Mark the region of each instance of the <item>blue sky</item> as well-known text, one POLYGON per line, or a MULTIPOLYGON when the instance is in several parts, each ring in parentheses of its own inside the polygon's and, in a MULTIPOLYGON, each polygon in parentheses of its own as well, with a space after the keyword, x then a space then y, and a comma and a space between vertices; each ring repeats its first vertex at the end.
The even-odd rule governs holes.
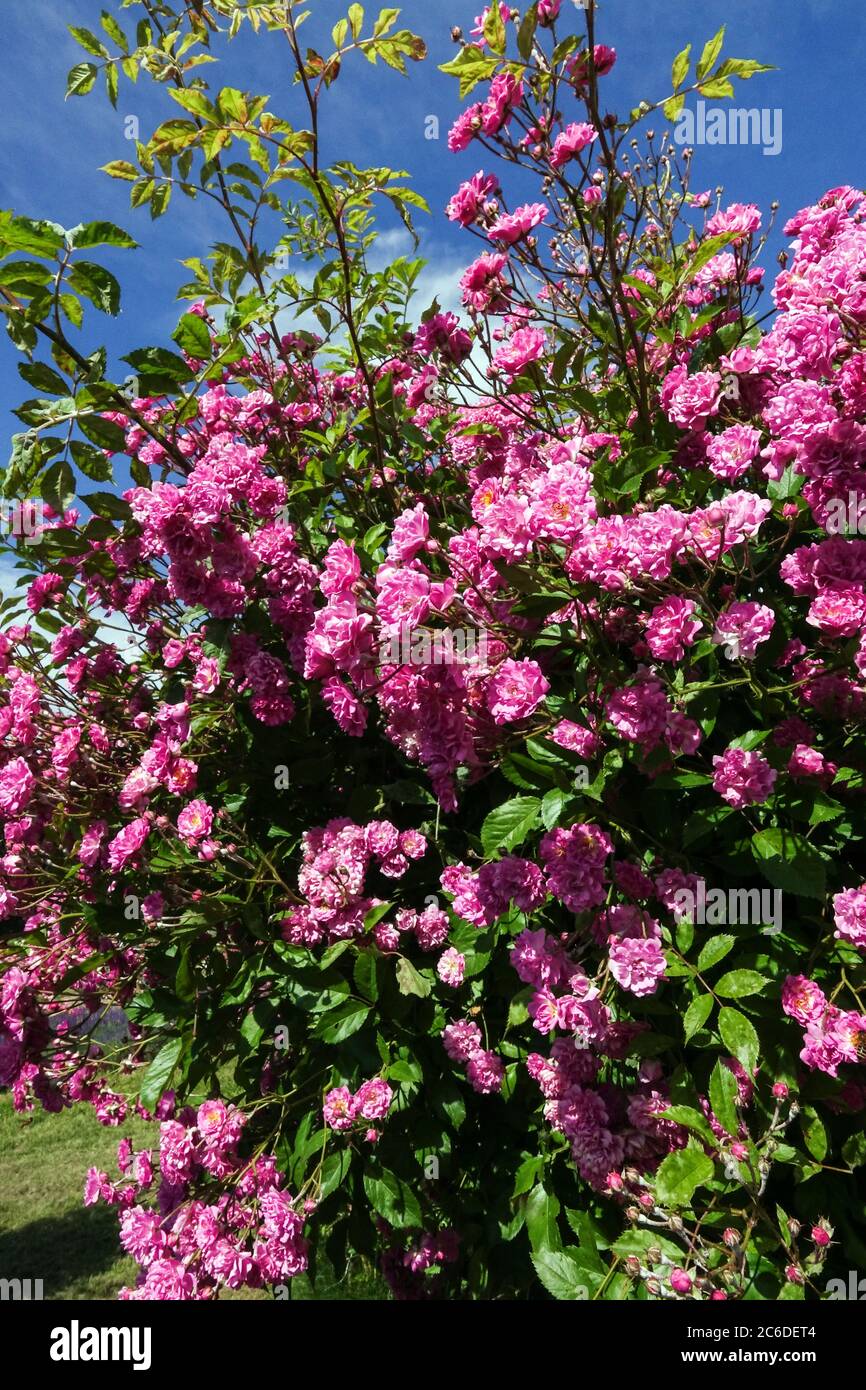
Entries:
MULTIPOLYGON (((179 313, 174 294, 185 275, 180 259, 205 253, 209 240, 222 234, 218 211, 180 197, 158 223, 128 207, 128 187, 98 172, 100 164, 129 155, 123 120, 136 114, 145 137, 175 107, 148 79, 122 84, 117 113, 100 93, 64 101, 66 71, 84 56, 65 29, 69 23, 96 28, 105 0, 3 0, 3 124, 0 139, 0 206, 69 225, 101 217, 122 224, 141 242, 141 250, 106 254, 124 289, 123 312, 116 322, 90 312, 89 349, 104 341, 114 357, 135 347, 167 341, 179 313)), ((598 37, 618 49, 618 64, 603 88, 608 109, 624 113, 642 98, 655 99, 667 94, 672 56, 689 40, 699 47, 724 22, 728 27, 725 54, 773 63, 779 70, 739 85, 735 105, 782 109, 783 150, 772 158, 754 146, 704 147, 696 152, 695 189, 725 185, 728 201, 781 202, 780 221, 836 183, 857 183, 863 179, 862 75, 866 67, 866 31, 861 0, 605 0, 599 5, 598 37)), ((422 33, 431 48, 429 62, 411 67, 410 80, 356 57, 332 90, 325 109, 327 155, 406 169, 434 212, 421 220, 422 252, 430 261, 424 291, 448 303, 455 278, 475 254, 475 243, 448 223, 442 210, 456 183, 481 165, 477 150, 457 157, 448 154, 444 137, 460 106, 456 82, 436 69, 455 52, 449 31, 455 22, 469 30, 479 0, 406 0, 401 21, 422 33), (433 114, 442 128, 439 141, 425 140, 425 122, 433 114)), ((223 63, 200 69, 210 82, 271 94, 271 109, 291 117, 297 107, 283 45, 271 36, 236 40, 223 63)), ((8 412, 31 391, 16 377, 16 356, 4 337, 0 341, 0 402, 7 435, 19 425, 8 412)), ((316 28, 329 30, 349 1, 311 0, 316 28)), ((775 235, 765 259, 770 280, 782 238, 775 235)), ((404 247, 394 232, 385 239, 381 254, 404 247)), ((141 12, 134 8, 119 14, 128 30, 141 12)))

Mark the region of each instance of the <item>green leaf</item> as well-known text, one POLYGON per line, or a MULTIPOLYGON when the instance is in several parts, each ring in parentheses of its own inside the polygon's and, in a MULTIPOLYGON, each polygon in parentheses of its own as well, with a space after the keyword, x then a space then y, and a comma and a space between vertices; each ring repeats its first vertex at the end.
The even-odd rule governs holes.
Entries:
POLYGON ((125 500, 113 494, 100 491, 82 495, 81 500, 96 514, 112 520, 127 521, 131 515, 129 505, 125 500))
POLYGON ((98 73, 97 65, 87 62, 76 65, 69 71, 67 81, 66 98, 72 95, 85 95, 90 92, 95 84, 98 73))
POLYGON ((543 1165, 543 1161, 539 1155, 533 1155, 524 1159, 517 1171, 512 1194, 512 1199, 523 1195, 532 1189, 536 1182, 539 1172, 543 1165))
POLYGON ((704 944, 697 961, 697 969, 702 972, 707 970, 722 960, 729 952, 735 944, 735 936, 724 934, 712 938, 704 944))
POLYGON ((353 1155, 351 1149, 344 1148, 328 1155, 323 1163, 320 1176, 320 1187, 317 1199, 321 1202, 342 1184, 350 1169, 353 1155))
POLYGON ((739 1134, 739 1124, 735 1104, 738 1093, 738 1087, 736 1079, 730 1070, 721 1063, 717 1062, 712 1073, 709 1086, 709 1099, 714 1115, 728 1133, 734 1138, 739 1134))
POLYGON ((185 950, 182 954, 175 977, 175 992, 178 998, 186 1003, 195 999, 196 993, 195 977, 190 962, 189 951, 185 950))
POLYGON ((800 1119, 805 1144, 812 1157, 819 1163, 823 1162, 827 1155, 828 1149, 828 1139, 826 1129, 822 1120, 812 1106, 805 1106, 800 1119))
POLYGON ((397 963, 396 976, 399 992, 404 995, 411 995, 421 998, 426 998, 431 992, 432 986, 415 968, 407 958, 401 957, 397 963))
POLYGON ((463 1097, 455 1084, 450 1079, 446 1079, 437 1085, 431 1096, 434 1108, 442 1111, 455 1131, 462 1126, 466 1118, 466 1108, 463 1097))
POLYGON ((353 39, 357 40, 362 32, 364 17, 364 7, 356 2, 349 6, 348 15, 348 21, 351 27, 353 39))
POLYGON ((393 26, 399 16, 400 12, 399 8, 388 7, 381 9, 375 22, 373 30, 374 37, 378 37, 390 30, 393 26))
POLYGON ((489 857, 501 849, 510 850, 523 843, 532 828, 537 824, 541 803, 537 797, 515 797, 489 813, 481 828, 481 842, 485 855, 489 857))
POLYGON ((749 1074, 753 1075, 756 1067, 759 1053, 758 1036, 752 1023, 738 1010, 724 1006, 719 1013, 719 1029, 722 1040, 731 1053, 738 1059, 749 1074))
POLYGON ((176 1037, 165 1043, 150 1063, 143 1077, 139 1092, 140 1103, 148 1110, 153 1111, 160 1098, 168 1087, 172 1076, 180 1058, 184 1047, 184 1038, 176 1037))
POLYGON ((256 1052, 259 1048, 265 1033, 266 1022, 270 1022, 270 1011, 266 1015, 261 1006, 262 1001, 255 1005, 247 1012, 241 1025, 240 1033, 251 1052, 256 1052))
POLYGON ((647 1257, 650 1250, 655 1247, 672 1263, 679 1264, 682 1258, 683 1251, 678 1245, 664 1236, 655 1228, 647 1230, 631 1228, 626 1230, 611 1247, 613 1253, 623 1258, 633 1254, 642 1258, 642 1262, 655 1267, 656 1261, 651 1262, 647 1257))
POLYGON ((193 374, 182 357, 166 349, 158 347, 150 347, 134 351, 122 359, 130 365, 135 373, 144 379, 144 394, 169 394, 181 384, 190 380, 193 374))
POLYGON ((493 76, 499 65, 498 60, 494 57, 487 57, 472 45, 466 45, 455 58, 440 66, 440 70, 448 74, 457 76, 460 81, 460 98, 465 99, 479 83, 493 76))
POLYGON ((735 76, 743 80, 748 80, 755 74, 777 70, 771 65, 763 64, 754 60, 727 58, 720 66, 715 75, 718 79, 731 76, 735 76))
POLYGON ((715 1145, 716 1141, 708 1121, 702 1113, 690 1107, 682 1105, 671 1105, 664 1113, 664 1118, 672 1121, 699 1135, 709 1143, 715 1145))
POLYGON ((554 788, 543 797, 541 804, 541 817, 546 830, 550 831, 558 824, 564 808, 570 798, 570 794, 558 788, 554 788))
POLYGON ((685 1040, 689 1041, 706 1023, 712 1011, 714 1000, 710 994, 703 994, 694 999, 686 1010, 683 1021, 685 1040))
POLYGON ((57 512, 64 513, 75 499, 75 485, 72 469, 66 461, 62 460, 51 465, 46 471, 41 480, 41 495, 57 512))
POLYGON ((420 1228, 422 1224, 421 1212, 417 1197, 408 1185, 388 1169, 382 1168, 375 1172, 364 1174, 363 1182, 366 1195, 373 1209, 391 1225, 397 1228, 420 1228))
POLYGON ((329 946, 322 955, 319 960, 319 966, 321 971, 325 971, 350 948, 351 942, 345 939, 336 942, 329 946))
POLYGON ((188 313, 183 315, 173 335, 173 339, 183 351, 192 358, 199 360, 209 359, 211 355, 211 342, 210 333, 206 324, 198 315, 188 313))
POLYGON ((190 88, 183 89, 177 88, 169 88, 168 93, 176 103, 191 114, 210 124, 218 124, 220 118, 216 109, 201 90, 190 88))
POLYGON ((125 431, 113 421, 105 419, 101 416, 93 414, 79 417, 77 422, 80 429, 92 443, 113 453, 122 452, 125 446, 125 431))
MULTIPOLYGON (((68 235, 70 244, 76 249, 89 248, 105 245, 128 249, 137 249, 139 244, 126 232, 111 222, 105 221, 93 221, 71 229, 68 235)), ((129 164, 128 168, 132 170, 133 177, 137 176, 137 171, 129 164)))
POLYGON ((376 925, 386 916, 393 906, 392 902, 382 902, 373 907, 365 914, 364 921, 364 928, 365 932, 371 932, 376 925))
POLYGON ((111 482, 113 478, 113 471, 111 463, 104 452, 89 444, 82 441, 75 440, 71 442, 70 449, 75 466, 89 478, 94 481, 101 482, 111 482))
POLYGON ((590 1298, 590 1290, 598 1284, 598 1274, 588 1267, 584 1253, 577 1247, 572 1246, 561 1250, 543 1250, 532 1254, 532 1262, 540 1281, 548 1292, 558 1301, 585 1301, 590 1298))
POLYGON ((106 166, 101 166, 101 171, 106 173, 112 178, 130 181, 135 181, 139 176, 139 171, 136 166, 127 161, 119 160, 109 162, 106 166))
POLYGON ((93 263, 78 260, 73 266, 68 277, 69 284, 93 303, 99 310, 112 316, 116 316, 120 308, 120 286, 115 276, 103 267, 93 263))
POLYGON ((697 1187, 712 1180, 714 1173, 714 1166, 711 1160, 701 1149, 687 1148, 668 1154, 657 1171, 655 1183, 659 1202, 663 1205, 673 1207, 683 1207, 688 1206, 697 1187))
POLYGON ((729 98, 734 96, 734 89, 732 83, 727 79, 713 79, 701 84, 698 89, 701 95, 710 98, 729 98))
POLYGON ((320 1017, 313 1031, 313 1036, 324 1042, 331 1044, 340 1043, 358 1031, 364 1024, 371 1010, 370 1004, 360 999, 350 999, 334 1009, 329 1010, 320 1017))
POLYGON ((774 887, 798 896, 823 900, 826 895, 826 861, 803 837, 780 828, 759 831, 752 838, 753 853, 764 875, 774 887))
POLYGON ((488 7, 483 29, 484 38, 492 51, 499 56, 504 53, 506 45, 506 33, 505 24, 502 18, 498 0, 494 0, 488 7))
POLYGON ((19 364, 18 370, 23 379, 35 389, 66 397, 69 387, 62 377, 52 368, 46 364, 35 362, 19 364))
POLYGON ((678 53, 672 65, 671 79, 674 89, 678 89, 682 84, 689 70, 692 44, 688 44, 685 48, 678 53))
POLYGON ((866 1164, 866 1133, 858 1132, 849 1137, 842 1146, 842 1156, 846 1164, 853 1169, 866 1164))
POLYGON ((86 51, 92 55, 106 59, 110 57, 110 50, 88 29, 76 26, 69 26, 69 31, 79 44, 86 51))
POLYGON ((519 25, 517 40, 518 51, 521 57, 527 62, 532 52, 532 46, 538 23, 537 4, 533 4, 525 13, 519 25))
POLYGON ((379 958, 373 950, 364 950, 357 956, 353 971, 353 978, 360 994, 374 1004, 378 997, 378 985, 377 962, 379 958))
POLYGON ((128 53, 128 42, 122 29, 116 19, 107 11, 103 10, 101 14, 100 22, 103 29, 118 45, 124 53, 128 53))
POLYGON ((42 257, 52 257, 56 251, 65 249, 65 231, 63 227, 55 223, 19 217, 4 211, 0 216, 0 245, 5 253, 9 251, 20 251, 42 257))
POLYGON ((721 52, 726 30, 724 24, 714 36, 705 45, 697 65, 696 74, 700 82, 711 70, 721 52))
POLYGON ((537 1253, 560 1250, 561 1242, 557 1220, 560 1209, 559 1200, 547 1190, 543 1183, 538 1183, 531 1192, 526 1203, 526 1225, 533 1251, 537 1253))
POLYGON ((714 988, 717 994, 731 998, 741 998, 760 993, 769 982, 767 978, 754 971, 745 969, 739 969, 728 972, 720 978, 714 988))
POLYGON ((41 427, 74 419, 76 415, 76 403, 72 397, 62 396, 57 400, 37 399, 25 401, 14 412, 23 423, 41 427))
POLYGON ((218 95, 217 101, 219 114, 225 120, 242 124, 248 122, 250 114, 246 98, 240 90, 229 87, 222 89, 218 95))

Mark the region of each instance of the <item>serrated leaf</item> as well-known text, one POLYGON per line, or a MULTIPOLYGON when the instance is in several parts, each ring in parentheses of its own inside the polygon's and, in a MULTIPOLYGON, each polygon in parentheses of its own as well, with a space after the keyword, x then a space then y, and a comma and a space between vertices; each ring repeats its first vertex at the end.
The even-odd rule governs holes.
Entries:
POLYGON ((355 962, 353 973, 353 978, 358 991, 367 999, 374 1003, 378 997, 377 954, 371 950, 366 950, 359 953, 355 962))
POLYGON ((91 31, 83 27, 75 26, 69 26, 69 31, 79 44, 86 51, 94 56, 105 58, 110 58, 110 50, 91 31))
POLYGON ((683 1021, 685 1040, 689 1041, 706 1023, 712 1011, 714 1001, 710 993, 699 996, 692 1001, 686 1011, 683 1021))
POLYGON ((106 166, 101 166, 101 171, 106 173, 112 178, 130 181, 135 181, 139 176, 140 171, 132 164, 127 161, 119 160, 109 162, 106 166))
POLYGON ((554 788, 543 797, 541 804, 541 816, 545 829, 551 831, 558 823, 566 804, 570 798, 570 794, 558 788, 554 788))
POLYGON ((351 1036, 363 1026, 371 1010, 370 1004, 360 999, 351 999, 321 1015, 313 1031, 313 1036, 326 1043, 337 1044, 351 1036))
POLYGON ((726 934, 722 934, 712 938, 704 944, 697 961, 697 969, 701 972, 708 970, 718 963, 728 954, 735 944, 735 936, 726 934))
POLYGON ((140 1086, 139 1095, 141 1103, 147 1110, 152 1111, 168 1086, 184 1047, 184 1038, 176 1037, 165 1043, 152 1060, 145 1073, 140 1086))
POLYGON ((481 828, 481 842, 485 855, 489 857, 501 849, 510 850, 523 843, 532 828, 537 824, 541 803, 537 797, 515 797, 489 813, 481 828))
POLYGON ((420 998, 426 998, 431 992, 432 986, 415 968, 407 958, 401 957, 397 963, 396 976, 399 992, 404 995, 413 995, 420 998))
POLYGON ((688 44, 684 49, 679 52, 673 61, 671 75, 672 85, 675 90, 679 88, 684 80, 689 70, 692 44, 688 44))
POLYGON ((366 1195, 373 1209, 391 1225, 398 1229, 405 1228, 420 1228, 422 1224, 421 1210, 416 1196, 406 1183, 389 1170, 382 1168, 376 1172, 364 1174, 363 1182, 366 1195))
POLYGON ((128 42, 122 29, 116 19, 107 11, 103 10, 101 13, 100 22, 103 29, 109 37, 115 41, 125 54, 128 52, 128 42))
POLYGON ((75 484, 72 468, 64 459, 51 465, 44 474, 41 480, 41 495, 56 511, 62 514, 69 508, 75 498, 75 484))
POLYGON ((659 1202, 665 1206, 676 1207, 688 1206, 696 1189, 701 1185, 712 1180, 714 1173, 714 1166, 711 1160, 701 1149, 687 1148, 668 1154, 657 1171, 655 1184, 659 1202))
POLYGON ((700 82, 711 70, 721 52, 726 30, 724 24, 711 39, 706 42, 697 65, 696 74, 700 82))
POLYGON ((123 521, 128 520, 131 515, 129 505, 125 500, 110 493, 102 492, 96 492, 82 495, 81 500, 95 513, 108 519, 123 521))
POLYGON ((713 1112, 717 1119, 732 1138, 736 1138, 739 1131, 739 1124, 735 1104, 738 1093, 737 1081, 731 1071, 720 1062, 717 1062, 712 1073, 709 1086, 709 1099, 713 1112))
POLYGON ((69 389, 68 383, 52 368, 46 364, 37 362, 19 364, 18 369, 19 373, 26 382, 35 389, 65 397, 69 389))
POLYGON ((504 53, 506 44, 506 33, 505 24, 502 17, 498 0, 494 0, 488 7, 483 27, 483 35, 492 52, 500 56, 504 53))
MULTIPOLYGON (((137 249, 139 244, 126 232, 115 224, 101 219, 77 226, 69 231, 70 244, 77 249, 92 248, 98 246, 107 245, 127 249, 137 249)), ((133 178, 138 175, 133 165, 126 165, 132 172, 133 178)))
POLYGON ((709 1123, 702 1113, 690 1107, 682 1105, 671 1105, 664 1113, 664 1118, 670 1120, 699 1135, 708 1142, 714 1144, 715 1140, 709 1123))
POLYGON ((525 61, 531 57, 533 43, 538 23, 538 9, 537 4, 533 4, 523 16, 519 26, 517 40, 518 52, 525 61))
POLYGON ((533 1251, 537 1253, 559 1250, 561 1246, 557 1220, 560 1209, 559 1199, 547 1190, 543 1183, 538 1183, 531 1191, 526 1203, 526 1225, 533 1251))
POLYGON ((754 971, 745 969, 739 969, 728 972, 721 977, 714 987, 715 992, 720 995, 731 998, 741 998, 760 993, 769 982, 767 978, 754 971))
POLYGON ((591 1291, 598 1283, 597 1272, 589 1268, 584 1252, 574 1246, 559 1250, 544 1250, 532 1254, 532 1262, 539 1279, 547 1291, 558 1301, 585 1301, 589 1299, 591 1291))
POLYGON ((758 831, 752 838, 753 853, 764 876, 774 887, 797 896, 823 900, 826 894, 826 861, 803 837, 781 828, 758 831))
POLYGON ((112 316, 116 316, 120 308, 120 286, 115 276, 103 267, 93 263, 82 261, 75 261, 68 277, 69 284, 93 303, 97 309, 112 316))
POLYGON ((729 1007, 723 1007, 719 1014, 719 1030, 722 1040, 731 1053, 738 1059, 749 1074, 753 1076, 759 1055, 759 1043, 757 1034, 753 1025, 741 1012, 729 1007))
POLYGON ((318 1192, 318 1199, 320 1203, 342 1184, 350 1169, 353 1155, 351 1149, 343 1148, 327 1156, 322 1165, 320 1176, 320 1186, 318 1192))
POLYGON ((168 93, 174 101, 189 113, 213 125, 219 121, 219 115, 216 109, 203 92, 199 90, 190 88, 169 88, 168 93))
POLYGON ((172 337, 178 345, 189 357, 199 360, 208 359, 211 355, 211 342, 210 333, 206 324, 197 314, 186 313, 181 319, 172 337))
POLYGON ((826 1129, 823 1122, 812 1107, 805 1107, 800 1118, 804 1141, 809 1152, 818 1163, 822 1163, 827 1155, 829 1145, 826 1129))
POLYGON ((113 471, 111 463, 103 451, 83 441, 73 440, 70 446, 70 450, 75 466, 89 478, 93 481, 102 482, 111 482, 113 478, 113 471))
POLYGON ((87 62, 75 65, 69 72, 67 78, 66 98, 73 95, 85 95, 90 92, 95 84, 98 73, 97 65, 87 62))
POLYGON ((734 96, 734 89, 732 83, 727 79, 713 79, 701 84, 698 89, 700 93, 703 97, 722 99, 729 98, 734 96))
POLYGON ((775 71, 773 65, 763 64, 754 60, 728 58, 719 67, 715 75, 719 78, 735 76, 743 80, 747 80, 757 73, 775 71))

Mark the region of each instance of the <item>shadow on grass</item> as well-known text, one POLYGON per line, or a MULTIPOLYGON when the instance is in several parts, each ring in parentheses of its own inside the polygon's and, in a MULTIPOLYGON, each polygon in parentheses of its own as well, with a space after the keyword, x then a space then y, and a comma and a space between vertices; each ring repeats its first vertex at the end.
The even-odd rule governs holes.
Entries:
POLYGON ((0 1278, 42 1279, 44 1298, 68 1297, 68 1290, 117 1265, 119 1252, 117 1212, 104 1206, 72 1210, 63 1214, 33 1221, 10 1231, 0 1231, 0 1278))

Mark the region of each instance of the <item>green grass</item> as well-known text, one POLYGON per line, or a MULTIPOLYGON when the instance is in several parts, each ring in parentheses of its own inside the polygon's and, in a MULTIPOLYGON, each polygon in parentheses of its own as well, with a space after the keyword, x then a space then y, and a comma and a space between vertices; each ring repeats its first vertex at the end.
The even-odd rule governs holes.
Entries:
POLYGON ((137 1148, 153 1144, 154 1128, 134 1117, 117 1130, 99 1125, 90 1106, 80 1104, 58 1114, 47 1114, 38 1108, 28 1115, 15 1114, 8 1093, 0 1096, 0 1277, 42 1279, 45 1299, 112 1300, 124 1284, 134 1284, 138 1267, 119 1247, 117 1212, 103 1204, 84 1208, 83 1191, 87 1170, 92 1164, 117 1177, 116 1152, 119 1139, 127 1134, 137 1148))
MULTIPOLYGON (((82 1204, 86 1171, 93 1165, 117 1178, 116 1155, 118 1140, 128 1135, 136 1149, 156 1146, 156 1128, 132 1116, 119 1129, 100 1126, 91 1107, 82 1103, 58 1114, 47 1114, 39 1109, 28 1115, 15 1114, 8 1092, 0 1095, 0 1278, 42 1279, 45 1300, 113 1300, 121 1286, 134 1285, 139 1267, 119 1246, 117 1211, 101 1203, 88 1208, 82 1204)), ((342 1281, 323 1269, 314 1288, 304 1275, 292 1282, 293 1299, 336 1300, 382 1298, 387 1296, 377 1276, 366 1269, 351 1273, 342 1281)), ((268 1292, 247 1290, 221 1295, 233 1299, 270 1299, 268 1292)))

